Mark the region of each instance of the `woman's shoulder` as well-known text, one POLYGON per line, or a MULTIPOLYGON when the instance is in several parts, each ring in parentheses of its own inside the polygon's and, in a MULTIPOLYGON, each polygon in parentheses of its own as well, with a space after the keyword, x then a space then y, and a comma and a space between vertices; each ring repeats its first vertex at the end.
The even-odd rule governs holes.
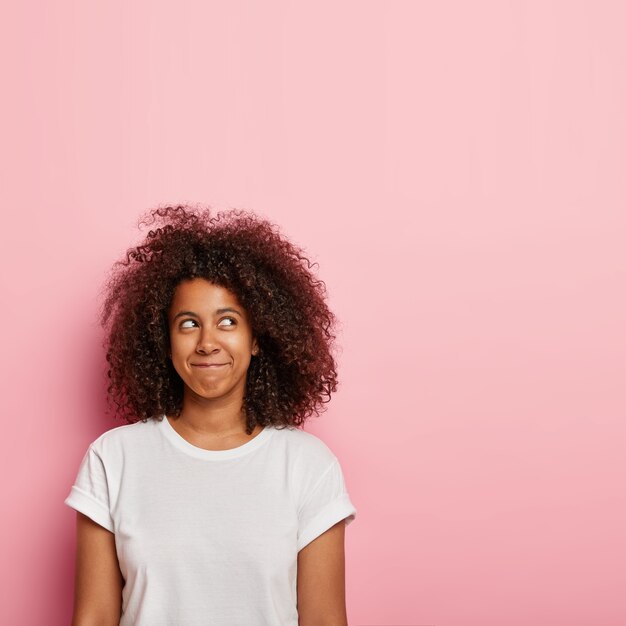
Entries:
POLYGON ((307 465, 311 463, 318 463, 322 465, 327 465, 335 460, 336 457, 330 446, 320 437, 312 433, 297 427, 287 427, 285 428, 274 428, 274 434, 273 436, 284 442, 285 449, 296 459, 304 461, 307 465))
POLYGON ((118 450, 130 446, 140 441, 144 441, 149 434, 156 431, 156 420, 151 418, 146 421, 140 421, 119 426, 110 429, 104 432, 91 442, 89 447, 98 452, 105 453, 108 451, 118 450))

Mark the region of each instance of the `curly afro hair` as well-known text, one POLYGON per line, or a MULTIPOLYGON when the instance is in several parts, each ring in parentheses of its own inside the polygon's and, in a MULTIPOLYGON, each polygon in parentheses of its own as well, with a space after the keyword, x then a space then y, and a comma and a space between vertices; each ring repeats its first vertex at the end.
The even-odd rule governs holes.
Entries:
POLYGON ((284 238, 276 226, 248 211, 233 209, 212 214, 210 209, 178 205, 152 209, 142 216, 138 224, 152 227, 141 244, 127 250, 125 258, 115 263, 105 283, 100 321, 106 332, 104 344, 108 366, 108 402, 115 405, 115 415, 129 423, 158 419, 164 414, 180 416, 184 385, 168 357, 170 341, 167 314, 177 285, 183 280, 200 277, 231 291, 247 311, 261 352, 250 361, 242 409, 246 418, 246 434, 252 434, 255 425, 300 426, 313 414, 319 414, 337 387, 336 363, 333 356, 336 318, 326 305, 326 283, 315 279, 310 270, 312 266, 298 247, 284 238))

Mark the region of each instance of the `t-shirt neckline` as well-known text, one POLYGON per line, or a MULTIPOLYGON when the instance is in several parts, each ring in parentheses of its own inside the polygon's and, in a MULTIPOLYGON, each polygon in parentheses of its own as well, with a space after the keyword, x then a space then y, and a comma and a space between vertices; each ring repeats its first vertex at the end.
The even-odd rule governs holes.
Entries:
POLYGON ((259 448, 270 436, 273 429, 269 426, 265 426, 254 438, 243 444, 234 448, 223 450, 210 450, 198 447, 192 444, 180 435, 171 425, 165 414, 161 414, 161 419, 157 422, 163 435, 180 450, 193 457, 208 460, 220 460, 236 458, 247 454, 259 448))

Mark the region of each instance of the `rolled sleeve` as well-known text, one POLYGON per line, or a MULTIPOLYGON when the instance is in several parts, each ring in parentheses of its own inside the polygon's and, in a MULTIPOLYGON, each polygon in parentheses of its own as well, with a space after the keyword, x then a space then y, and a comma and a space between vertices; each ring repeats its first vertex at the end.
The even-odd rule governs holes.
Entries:
POLYGON ((331 465, 324 473, 307 497, 298 514, 299 520, 299 527, 297 545, 297 551, 301 549, 335 524, 344 519, 347 526, 354 521, 357 512, 347 492, 344 477, 339 461, 335 459, 331 465))
POLYGON ((101 457, 91 445, 82 459, 74 484, 64 503, 70 507, 84 514, 109 531, 114 532, 114 525, 109 506, 109 497, 106 471, 101 457))

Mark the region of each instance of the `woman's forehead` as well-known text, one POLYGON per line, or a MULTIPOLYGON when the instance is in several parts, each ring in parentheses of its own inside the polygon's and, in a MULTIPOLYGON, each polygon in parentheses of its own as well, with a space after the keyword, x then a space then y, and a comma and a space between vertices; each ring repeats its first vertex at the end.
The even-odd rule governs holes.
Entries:
POLYGON ((205 310, 225 306, 235 306, 242 308, 237 297, 233 292, 226 288, 211 282, 203 278, 194 278, 181 281, 176 287, 172 301, 172 308, 183 303, 192 303, 196 306, 205 310))

